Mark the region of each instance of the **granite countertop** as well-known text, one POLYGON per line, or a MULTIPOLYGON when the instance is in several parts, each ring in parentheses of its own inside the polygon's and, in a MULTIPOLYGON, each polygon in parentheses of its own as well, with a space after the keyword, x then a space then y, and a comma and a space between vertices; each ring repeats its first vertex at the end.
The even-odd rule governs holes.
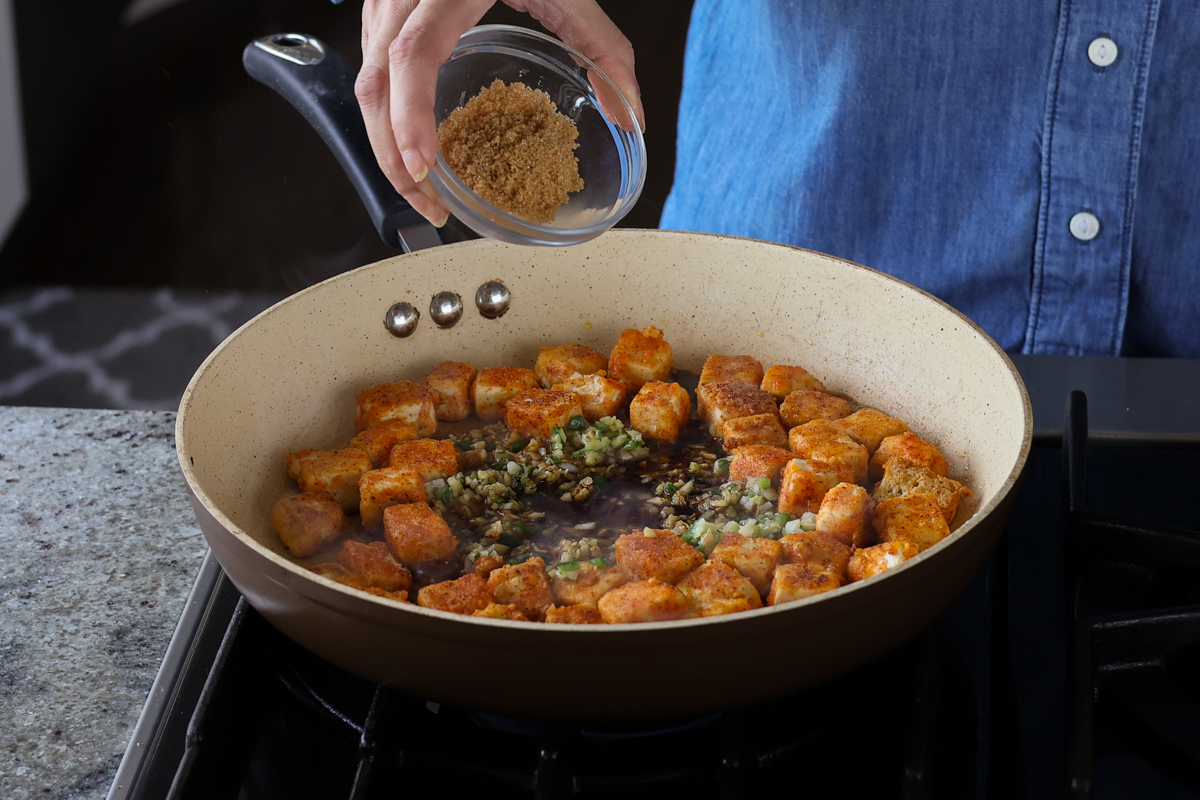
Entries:
POLYGON ((174 450, 174 413, 0 407, 0 622, 0 798, 103 798, 108 790, 207 549, 190 506, 174 450))

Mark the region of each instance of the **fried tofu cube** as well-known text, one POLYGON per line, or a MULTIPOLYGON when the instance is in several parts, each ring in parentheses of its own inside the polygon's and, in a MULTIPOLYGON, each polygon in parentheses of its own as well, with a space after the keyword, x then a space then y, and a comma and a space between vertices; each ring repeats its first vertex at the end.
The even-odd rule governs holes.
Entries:
POLYGON ((355 431, 360 432, 384 422, 395 421, 410 425, 422 436, 436 432, 437 422, 433 394, 427 387, 412 381, 403 380, 397 382, 370 387, 359 391, 356 396, 355 431))
POLYGON ((673 365, 673 348, 663 338, 663 331, 651 326, 642 330, 626 329, 620 335, 609 356, 607 373, 609 377, 625 384, 628 391, 637 391, 648 381, 668 381, 673 365))
POLYGON ((852 556, 848 565, 848 573, 851 581, 865 580, 896 566, 918 555, 920 550, 916 544, 902 540, 895 540, 856 550, 852 556))
POLYGON ((701 617, 728 614, 762 607, 762 598, 752 583, 734 568, 724 562, 709 561, 688 573, 676 586, 691 602, 693 615, 701 617))
POLYGON ((876 410, 872 409, 862 409, 840 419, 835 422, 854 438, 865 446, 870 454, 874 453, 884 438, 901 434, 909 430, 907 423, 876 410))
POLYGON ((782 401, 793 392, 801 390, 815 391, 824 393, 828 391, 821 381, 799 366, 774 365, 767 368, 764 373, 761 383, 761 389, 773 395, 777 400, 782 401))
POLYGON ((345 541, 339 554, 339 563, 363 579, 367 587, 379 588, 389 592, 408 591, 412 585, 412 576, 410 571, 398 563, 391 554, 384 542, 375 541, 368 544, 352 540, 345 541))
POLYGON ((651 578, 674 585, 686 574, 704 562, 703 553, 685 542, 671 531, 647 529, 625 534, 618 538, 615 544, 615 554, 617 565, 630 581, 643 581, 651 578))
POLYGON ((775 484, 786 464, 796 457, 791 451, 769 445, 751 444, 736 449, 729 461, 729 480, 745 483, 760 478, 768 478, 775 484))
POLYGON ((429 561, 446 561, 456 554, 458 541, 445 521, 424 502, 395 504, 384 509, 383 513, 385 540, 395 557, 406 566, 429 561))
POLYGON ((779 542, 768 538, 745 537, 737 533, 725 533, 721 541, 713 550, 709 557, 710 561, 728 564, 749 580, 760 595, 766 594, 770 587, 773 574, 782 557, 782 547, 779 542))
POLYGON ((745 383, 758 388, 764 376, 762 363, 749 356, 732 356, 710 355, 705 360, 699 379, 698 386, 720 381, 735 381, 745 383))
POLYGON ((567 344, 559 346, 539 348, 539 353, 534 368, 543 388, 552 388, 554 384, 560 383, 576 375, 584 376, 594 374, 607 369, 609 359, 603 354, 591 348, 577 344, 567 344))
POLYGON ((847 467, 852 471, 854 483, 862 484, 867 480, 869 455, 867 448, 851 436, 834 421, 818 419, 793 428, 789 432, 789 446, 799 458, 823 462, 830 465, 847 467))
POLYGON ((426 498, 423 478, 414 470, 403 467, 385 467, 363 473, 359 483, 361 521, 366 530, 376 532, 383 530, 383 513, 386 508, 401 503, 414 503, 425 504, 426 498))
POLYGON ((691 402, 687 390, 677 383, 651 381, 644 383, 630 404, 630 425, 648 438, 664 442, 675 442, 691 417, 691 402))
POLYGON ((475 560, 472 571, 481 577, 486 579, 491 572, 505 565, 504 559, 497 556, 488 555, 490 556, 483 556, 475 560))
POLYGON ((311 451, 299 460, 299 475, 298 480, 301 490, 306 493, 328 492, 337 500, 345 514, 359 513, 359 482, 362 474, 371 470, 371 461, 366 452, 356 448, 348 448, 338 451, 311 451))
POLYGON ((727 451, 732 452, 749 445, 766 445, 785 449, 788 445, 787 433, 776 414, 759 414, 725 420, 722 426, 722 443, 727 451))
POLYGON ((294 481, 299 481, 300 473, 300 465, 304 458, 315 453, 328 452, 313 448, 307 448, 292 452, 285 453, 288 477, 294 481))
POLYGON ((421 607, 462 614, 471 615, 475 612, 484 609, 494 601, 485 581, 477 575, 470 573, 458 579, 431 584, 418 590, 417 603, 421 607))
POLYGON ((936 446, 908 431, 897 435, 885 437, 872 455, 869 464, 869 471, 872 479, 879 480, 883 476, 885 466, 890 459, 899 458, 927 468, 936 475, 942 477, 948 477, 948 464, 936 446))
POLYGON ((272 524, 280 538, 294 557, 307 557, 319 551, 337 540, 346 529, 346 518, 338 501, 330 494, 323 492, 307 492, 282 498, 272 510, 272 524))
POLYGON ((369 588, 363 578, 340 563, 334 562, 327 562, 310 566, 309 571, 349 587, 365 591, 369 588))
POLYGON ((898 497, 890 497, 877 503, 874 514, 873 525, 881 542, 887 542, 899 540, 912 542, 921 552, 936 544, 951 533, 934 495, 927 493, 914 493, 898 497))
POLYGON ((601 597, 597 607, 605 622, 611 624, 653 622, 683 619, 691 609, 687 597, 674 586, 652 578, 617 587, 601 597))
POLYGON ((530 621, 528 617, 514 604, 503 605, 498 603, 491 603, 483 609, 473 612, 472 616, 496 619, 504 619, 514 621, 530 621))
POLYGON ((837 420, 852 413, 849 402, 839 397, 822 392, 807 390, 798 390, 786 396, 780 406, 780 416, 784 423, 790 429, 804 424, 815 419, 837 420))
POLYGON ((928 493, 934 496, 947 524, 952 524, 956 516, 961 499, 972 495, 972 491, 960 483, 949 478, 940 476, 925 466, 913 463, 901 458, 893 458, 885 464, 883 478, 876 487, 873 497, 877 504, 884 499, 899 497, 914 493, 928 493))
POLYGON ((832 535, 843 543, 857 548, 871 545, 874 540, 873 531, 870 522, 874 504, 866 489, 855 484, 843 482, 835 486, 825 494, 816 513, 816 530, 832 535))
POLYGON ((474 382, 472 390, 475 413, 482 421, 491 422, 504 418, 506 411, 505 407, 508 400, 521 393, 540 386, 536 373, 531 369, 511 367, 495 367, 480 370, 474 382))
POLYGON ((573 604, 564 606, 551 605, 546 611, 544 622, 555 624, 604 624, 605 620, 597 606, 588 604, 573 604))
POLYGON ((769 394, 754 386, 736 381, 718 381, 700 386, 697 390, 697 407, 700 418, 707 427, 709 434, 715 438, 721 438, 723 422, 730 419, 765 414, 777 415, 778 411, 774 398, 769 394))
POLYGON ((447 478, 459 472, 457 450, 450 440, 417 439, 399 443, 393 449, 390 456, 390 466, 411 469, 421 477, 422 483, 439 478, 447 478))
POLYGON ((475 366, 467 363, 446 361, 436 366, 421 382, 433 394, 436 420, 459 421, 470 415, 473 409, 471 389, 478 371, 475 366))
POLYGON ((628 578, 618 566, 602 568, 586 562, 580 564, 579 570, 574 580, 554 574, 550 579, 551 592, 555 603, 567 606, 582 604, 595 605, 604 594, 613 589, 628 582, 628 578))
POLYGON ((772 606, 799 600, 836 589, 842 585, 842 581, 831 570, 805 563, 780 564, 773 576, 770 589, 766 599, 767 605, 772 606))
POLYGON ((400 442, 419 438, 416 429, 404 422, 388 421, 369 428, 359 433, 348 443, 347 447, 361 449, 369 455, 373 469, 388 466, 390 453, 393 447, 400 442))
POLYGON ((540 389, 531 389, 514 396, 506 402, 506 421, 509 428, 525 436, 532 438, 549 439, 557 427, 566 428, 569 421, 574 417, 583 415, 583 409, 578 396, 571 392, 540 389))
POLYGON ((487 584, 496 602, 514 605, 531 620, 540 621, 553 601, 549 580, 545 570, 545 564, 543 558, 537 557, 515 565, 506 565, 492 571, 487 578, 487 584))
POLYGON ((783 468, 778 490, 777 509, 798 518, 805 513, 817 513, 826 493, 844 481, 847 472, 839 472, 833 465, 793 457, 783 468))
POLYGON ((804 564, 827 570, 844 582, 847 576, 847 567, 852 552, 851 548, 830 534, 815 530, 784 535, 780 540, 783 561, 790 564, 804 564))
POLYGON ((553 385, 552 389, 556 391, 570 391, 578 397, 581 404, 583 416, 591 423, 603 417, 615 415, 624 404, 626 396, 626 388, 624 384, 600 374, 590 374, 571 377, 553 385))

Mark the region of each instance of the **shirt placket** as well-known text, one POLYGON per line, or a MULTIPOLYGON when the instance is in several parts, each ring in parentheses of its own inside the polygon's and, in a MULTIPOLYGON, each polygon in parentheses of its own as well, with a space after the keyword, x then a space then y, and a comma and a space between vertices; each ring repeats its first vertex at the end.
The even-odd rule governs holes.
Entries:
POLYGON ((1023 352, 1077 355, 1119 355, 1128 304, 1133 220, 1146 86, 1160 0, 1062 0, 1054 57, 1050 71, 1042 146, 1042 182, 1029 317, 1023 352))

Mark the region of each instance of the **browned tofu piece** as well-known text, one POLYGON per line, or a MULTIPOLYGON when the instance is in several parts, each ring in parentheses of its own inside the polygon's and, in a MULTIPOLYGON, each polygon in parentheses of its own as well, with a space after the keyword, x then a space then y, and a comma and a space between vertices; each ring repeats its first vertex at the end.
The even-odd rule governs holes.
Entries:
POLYGON ((642 581, 652 578, 672 585, 705 561, 703 553, 685 542, 669 530, 647 529, 624 534, 617 539, 614 549, 617 565, 630 581, 642 581))
POLYGON ((576 579, 571 579, 555 575, 550 578, 551 592, 555 603, 566 606, 581 604, 595 605, 605 593, 629 581, 625 574, 618 566, 599 568, 592 564, 585 562, 581 564, 576 579))
POLYGON ((777 400, 782 401, 793 392, 801 390, 815 391, 825 393, 827 390, 823 383, 804 369, 797 366, 775 365, 767 368, 764 373, 761 383, 761 388, 774 396, 777 400))
POLYGON ((909 430, 907 423, 876 410, 872 409, 862 409, 838 420, 836 424, 840 426, 856 440, 863 444, 867 449, 869 454, 873 454, 884 438, 900 434, 909 430))
POLYGON ((341 507, 334 497, 325 492, 307 492, 282 498, 272 510, 272 523, 280 538, 294 556, 304 557, 314 554, 337 540, 346 529, 346 519, 341 507))
POLYGON ((651 622, 681 619, 687 615, 690 609, 690 602, 674 585, 651 579, 629 583, 611 590, 600 599, 598 608, 605 622, 611 624, 651 622))
POLYGON ((750 581, 730 565, 722 562, 708 561, 688 574, 677 584, 677 588, 688 598, 692 606, 692 615, 701 617, 728 614, 762 607, 762 600, 759 593, 750 581))
POLYGON ((839 588, 843 582, 831 571, 822 567, 804 563, 794 564, 781 564, 775 572, 766 601, 767 605, 772 606, 799 600, 839 588))
POLYGON ((857 548, 867 546, 874 543, 874 536, 870 521, 874 504, 866 489, 855 484, 842 482, 835 486, 825 494, 817 511, 816 529, 834 536, 843 543, 857 548))
POLYGON ((426 504, 425 482, 416 471, 403 467, 386 467, 363 473, 359 484, 361 521, 367 531, 377 532, 383 530, 383 512, 387 507, 402 503, 426 504))
POLYGON ((393 592, 375 587, 368 587, 363 591, 374 596, 387 598, 401 602, 407 601, 409 594, 409 590, 402 590, 393 592))
POLYGON ((720 381, 735 381, 748 384, 757 388, 761 383, 764 375, 762 363, 750 356, 733 356, 709 355, 705 361, 698 382, 698 386, 720 381))
POLYGON ((884 499, 904 496, 913 493, 928 493, 933 495, 948 525, 954 522, 961 499, 972 495, 971 490, 951 478, 939 476, 924 466, 899 458, 893 458, 885 465, 883 478, 876 487, 873 497, 877 504, 884 499))
POLYGON ((503 605, 498 603, 491 603, 483 609, 473 612, 473 616, 495 619, 503 619, 515 621, 530 621, 528 617, 514 604, 503 605))
POLYGON ((786 396, 780 406, 780 417, 788 428, 797 427, 815 419, 835 420, 849 415, 852 411, 849 402, 839 397, 822 392, 807 390, 798 390, 786 396))
POLYGON ((626 396, 626 388, 624 384, 600 374, 590 374, 568 378, 552 386, 553 391, 572 391, 579 399, 584 417, 591 423, 603 417, 615 415, 624 404, 626 396))
POLYGON ((371 461, 366 452, 355 448, 348 448, 338 451, 317 451, 309 452, 299 460, 299 475, 298 480, 301 490, 306 493, 329 493, 335 498, 345 514, 359 513, 359 481, 362 475, 371 470, 371 461))
POLYGON ((370 458, 373 469, 388 466, 390 453, 393 447, 400 442, 419 438, 416 429, 406 423, 390 421, 369 428, 359 433, 348 443, 347 447, 360 449, 366 452, 370 458))
POLYGON ((645 438, 666 442, 675 442, 691 417, 691 402, 687 390, 677 383, 650 381, 642 386, 630 404, 630 426, 641 432, 645 438))
POLYGON ((525 436, 532 438, 549 439, 557 427, 566 428, 569 421, 574 417, 583 415, 582 405, 577 395, 571 392, 540 389, 531 389, 514 396, 506 402, 506 421, 509 428, 525 436))
POLYGON ((538 377, 543 388, 551 388, 556 384, 578 375, 582 376, 594 374, 606 369, 608 365, 608 358, 603 354, 591 348, 577 344, 568 344, 559 346, 539 348, 539 354, 536 360, 534 370, 538 377))
POLYGON ((487 607, 493 600, 486 582, 476 574, 470 573, 458 579, 431 584, 418 590, 417 604, 422 607, 455 613, 470 615, 487 607))
POLYGON ((787 433, 776 414, 760 414, 725 420, 722 427, 722 443, 727 451, 732 452, 749 445, 766 445, 785 449, 788 445, 787 433))
POLYGON ((778 511, 785 512, 796 518, 807 512, 817 513, 826 493, 850 476, 844 471, 840 472, 835 466, 817 461, 793 458, 784 466, 779 485, 777 505, 778 511))
POLYGON ((719 381, 701 386, 697 389, 697 407, 700 418, 707 427, 709 434, 715 438, 721 438, 723 422, 730 419, 765 414, 777 415, 778 411, 774 398, 769 394, 756 387, 736 381, 719 381))
POLYGON ((287 467, 287 471, 289 478, 295 481, 299 481, 300 471, 300 465, 304 458, 315 453, 328 452, 313 448, 308 448, 286 453, 285 456, 287 467))
POLYGON ((363 578, 338 562, 327 562, 311 566, 309 571, 349 587, 365 591, 369 588, 363 578))
POLYGON ((493 555, 479 557, 474 563, 472 571, 477 574, 486 579, 491 572, 505 565, 504 559, 493 555))
POLYGON ((531 620, 540 621, 544 616, 545 611, 553 601, 548 577, 546 573, 544 559, 537 557, 515 565, 505 565, 489 573, 487 583, 496 602, 503 604, 513 604, 531 620))
POLYGON ((435 479, 451 477, 459 472, 457 450, 450 440, 416 439, 399 443, 392 449, 389 466, 411 469, 421 477, 422 483, 435 479))
POLYGON ((791 451, 768 445, 751 444, 737 449, 730 459, 729 480, 745 482, 760 478, 767 478, 777 483, 780 474, 786 464, 796 457, 791 451))
POLYGON ((427 561, 446 561, 455 555, 459 543, 446 522, 423 502, 398 504, 387 507, 383 512, 385 540, 395 557, 405 565, 412 565, 427 561))
POLYGON ((470 415, 473 409, 471 389, 478 371, 475 366, 467 363, 446 361, 437 366, 420 382, 433 393, 436 419, 446 421, 459 421, 470 415))
POLYGON ((909 541, 895 540, 856 550, 849 561, 848 572, 851 581, 858 581, 872 577, 900 564, 918 555, 920 551, 917 545, 909 541))
POLYGON ((573 605, 560 606, 552 605, 546 611, 545 622, 555 624, 604 624, 605 621, 597 606, 588 604, 571 604, 573 605))
POLYGON ((629 391, 635 392, 649 381, 668 381, 673 365, 673 348, 663 338, 663 331, 651 326, 642 330, 624 329, 610 354, 608 362, 608 377, 623 382, 629 391))
POLYGON ((397 382, 370 387, 359 391, 356 396, 355 430, 359 432, 384 422, 395 421, 410 425, 422 436, 436 432, 437 422, 433 394, 427 387, 412 381, 403 380, 397 382))
POLYGON ((876 504, 873 525, 881 542, 901 540, 914 543, 921 552, 936 544, 949 535, 950 531, 934 495, 927 493, 916 493, 882 500, 876 504))
POLYGON ((511 367, 496 367, 479 370, 472 389, 475 414, 483 421, 490 422, 504 418, 506 411, 505 405, 509 399, 527 390, 539 388, 539 383, 536 373, 531 369, 511 367))
POLYGON ((780 540, 783 560, 790 564, 805 564, 827 570, 844 582, 847 576, 847 567, 852 549, 830 534, 819 531, 812 531, 784 535, 780 540))
POLYGON ((948 464, 936 446, 920 438, 910 431, 884 438, 871 457, 869 465, 871 479, 878 480, 883 477, 885 464, 893 458, 899 458, 927 468, 936 475, 942 477, 948 477, 948 464))
POLYGON ((854 483, 863 484, 867 481, 869 454, 867 448, 852 437, 834 421, 818 419, 793 428, 789 432, 789 444, 793 452, 800 458, 823 462, 831 465, 848 467, 852 471, 854 483))
POLYGON ((709 557, 710 561, 728 564, 749 580, 759 594, 764 594, 769 590, 772 576, 782 556, 782 547, 779 542, 768 538, 745 537, 740 534, 731 532, 725 534, 709 557))
POLYGON ((339 556, 339 563, 363 579, 367 587, 372 587, 391 592, 405 591, 412 588, 412 573, 394 559, 384 542, 375 541, 368 544, 352 540, 348 540, 343 543, 339 556))

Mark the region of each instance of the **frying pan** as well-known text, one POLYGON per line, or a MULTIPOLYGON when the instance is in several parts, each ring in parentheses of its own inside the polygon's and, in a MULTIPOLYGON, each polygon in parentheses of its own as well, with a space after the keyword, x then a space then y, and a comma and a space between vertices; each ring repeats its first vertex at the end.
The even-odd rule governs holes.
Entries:
POLYGON ((882 273, 818 253, 766 242, 684 232, 614 229, 585 244, 566 248, 526 247, 479 239, 420 250, 356 269, 300 292, 262 313, 230 336, 200 367, 184 395, 177 421, 177 449, 192 504, 213 553, 236 586, 266 619, 303 646, 352 673, 426 699, 497 713, 546 718, 629 719, 680 716, 746 705, 809 687, 867 663, 918 633, 946 608, 977 572, 1004 527, 1031 444, 1032 416, 1025 388, 1007 356, 982 330, 940 300, 882 273), (441 361, 531 366, 540 347, 575 341, 606 353, 623 328, 652 325, 664 330, 680 369, 698 371, 708 353, 751 354, 765 363, 801 364, 835 390, 906 420, 915 432, 940 446, 953 476, 972 487, 952 535, 919 556, 879 576, 794 603, 721 617, 634 625, 554 625, 459 616, 367 595, 313 574, 287 553, 270 525, 270 510, 278 497, 297 491, 286 477, 284 454, 302 447, 341 447, 352 435, 356 390, 404 378, 418 379, 441 361), (408 337, 395 337, 383 320, 398 300, 420 307, 447 290, 467 299, 458 323, 444 329, 423 316, 408 337), (479 314, 470 301, 480 286, 501 280, 512 296, 506 314, 479 314))

